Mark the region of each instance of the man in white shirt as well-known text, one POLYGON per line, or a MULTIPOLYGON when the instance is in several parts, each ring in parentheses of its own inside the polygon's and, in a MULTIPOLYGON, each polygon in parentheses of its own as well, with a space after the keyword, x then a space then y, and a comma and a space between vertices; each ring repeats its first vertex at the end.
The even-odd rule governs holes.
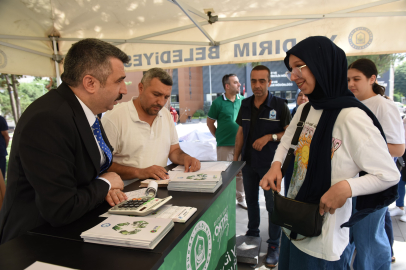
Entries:
POLYGON ((166 166, 168 157, 175 164, 185 165, 185 172, 192 172, 200 169, 200 162, 196 159, 188 155, 181 150, 179 145, 177 133, 170 112, 164 107, 171 93, 172 79, 170 75, 162 69, 158 68, 154 68, 147 71, 139 84, 139 97, 133 97, 130 101, 119 104, 113 110, 106 113, 102 118, 102 122, 110 142, 114 149, 113 154, 113 163, 109 170, 115 172, 121 176, 123 180, 136 178, 141 179, 146 179, 151 178, 159 180, 169 178, 167 171, 163 168, 166 166))

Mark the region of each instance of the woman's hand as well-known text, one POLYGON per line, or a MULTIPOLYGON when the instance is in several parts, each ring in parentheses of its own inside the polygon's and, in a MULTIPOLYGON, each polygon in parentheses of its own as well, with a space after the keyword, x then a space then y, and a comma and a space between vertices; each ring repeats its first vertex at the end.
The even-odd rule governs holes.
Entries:
POLYGON ((330 189, 321 197, 319 207, 319 211, 320 215, 323 215, 328 212, 331 214, 334 214, 336 209, 341 207, 345 204, 346 200, 352 196, 352 192, 351 188, 349 184, 346 180, 344 180, 337 183, 330 187, 330 189))
POLYGON ((261 180, 259 184, 264 190, 268 190, 271 189, 275 191, 280 192, 281 188, 282 175, 281 168, 281 162, 275 161, 272 165, 270 169, 261 180))

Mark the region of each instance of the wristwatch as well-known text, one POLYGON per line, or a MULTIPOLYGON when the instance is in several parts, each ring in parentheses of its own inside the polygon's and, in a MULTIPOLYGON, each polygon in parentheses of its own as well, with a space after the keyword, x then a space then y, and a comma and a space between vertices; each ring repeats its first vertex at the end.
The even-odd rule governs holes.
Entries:
POLYGON ((273 141, 277 141, 277 136, 278 135, 274 134, 272 136, 273 141))

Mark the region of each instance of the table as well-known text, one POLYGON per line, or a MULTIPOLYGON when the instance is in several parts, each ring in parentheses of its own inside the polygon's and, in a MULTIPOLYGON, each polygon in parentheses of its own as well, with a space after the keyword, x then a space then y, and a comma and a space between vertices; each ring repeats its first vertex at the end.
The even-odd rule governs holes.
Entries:
MULTIPOLYGON (((197 193, 169 191, 165 188, 159 188, 157 197, 174 196, 169 203, 179 206, 189 206, 196 207, 197 211, 185 224, 175 223, 174 227, 156 247, 152 250, 118 247, 84 243, 80 237, 81 233, 102 222, 105 218, 98 217, 110 208, 105 202, 78 220, 68 225, 56 228, 46 224, 32 230, 26 234, 0 246, 0 269, 22 269, 37 261, 41 261, 67 267, 82 269, 115 269, 119 267, 110 261, 127 266, 136 265, 138 269, 157 269, 161 270, 172 269, 221 269, 226 265, 228 270, 236 265, 235 246, 236 223, 235 218, 235 175, 244 166, 245 162, 233 162, 227 170, 222 173, 223 185, 214 193, 197 193), (67 254, 72 254, 71 259, 66 259, 67 254), (14 254, 22 254, 17 258, 14 254)), ((125 191, 129 191, 139 188, 139 181, 126 186, 125 191)))

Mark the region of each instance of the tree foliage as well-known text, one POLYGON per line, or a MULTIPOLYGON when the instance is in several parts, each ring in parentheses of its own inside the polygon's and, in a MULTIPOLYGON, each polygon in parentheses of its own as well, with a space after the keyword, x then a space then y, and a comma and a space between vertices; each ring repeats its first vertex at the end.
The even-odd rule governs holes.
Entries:
MULTIPOLYGON (((248 63, 237 63, 236 66, 240 68, 245 67, 246 67, 248 63)), ((261 62, 252 62, 251 65, 252 68, 256 66, 261 65, 261 62)))
MULTIPOLYGON (((35 100, 41 96, 48 91, 45 87, 50 82, 45 80, 39 79, 34 79, 34 81, 30 83, 18 83, 17 88, 18 88, 19 96, 21 107, 22 114, 28 106, 35 100)), ((10 118, 8 119, 13 119, 12 106, 11 108, 10 96, 7 89, 7 86, 4 79, 0 79, 0 105, 1 115, 10 118)), ((18 79, 19 79, 23 76, 19 76, 18 79)))
POLYGON ((406 96, 406 61, 400 65, 396 67, 394 74, 394 88, 395 92, 400 93, 404 96, 406 96))
POLYGON ((389 70, 390 66, 390 65, 394 64, 394 62, 398 60, 399 61, 403 60, 405 56, 402 54, 383 54, 381 55, 372 55, 352 56, 347 56, 347 59, 348 65, 359 59, 365 58, 370 60, 374 62, 377 67, 378 71, 378 74, 382 75, 384 73, 389 70))

